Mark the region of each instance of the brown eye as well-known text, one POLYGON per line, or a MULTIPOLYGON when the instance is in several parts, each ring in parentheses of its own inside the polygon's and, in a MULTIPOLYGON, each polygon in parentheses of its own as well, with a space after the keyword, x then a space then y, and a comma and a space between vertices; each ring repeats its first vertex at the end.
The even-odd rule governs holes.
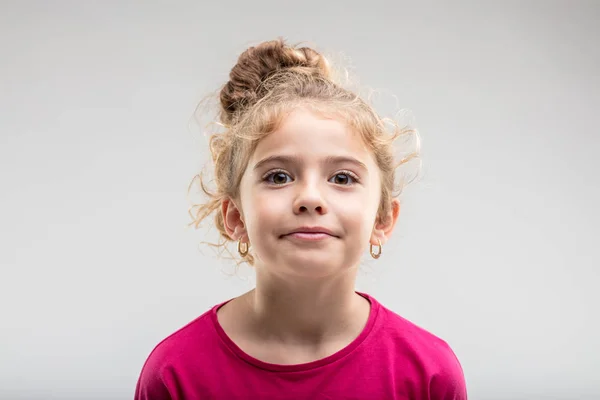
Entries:
POLYGON ((330 182, 334 183, 338 185, 348 185, 354 183, 354 179, 349 174, 345 173, 338 173, 331 178, 330 182))
POLYGON ((275 172, 270 174, 266 177, 266 181, 272 184, 278 185, 282 185, 291 182, 291 177, 287 174, 283 172, 275 172))

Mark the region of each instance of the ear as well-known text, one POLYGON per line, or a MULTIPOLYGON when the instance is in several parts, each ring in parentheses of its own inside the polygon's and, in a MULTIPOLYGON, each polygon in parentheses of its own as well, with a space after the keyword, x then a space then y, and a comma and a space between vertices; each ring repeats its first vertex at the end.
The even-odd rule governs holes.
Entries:
POLYGON ((392 233, 395 227, 400 211, 400 201, 395 198, 392 201, 391 208, 387 215, 379 216, 371 234, 370 243, 375 246, 380 244, 379 243, 383 244, 388 240, 392 233))
POLYGON ((224 227, 226 232, 231 238, 235 240, 239 240, 243 239, 247 237, 245 225, 242 214, 240 210, 236 205, 233 200, 229 199, 222 200, 221 209, 224 223, 224 227))

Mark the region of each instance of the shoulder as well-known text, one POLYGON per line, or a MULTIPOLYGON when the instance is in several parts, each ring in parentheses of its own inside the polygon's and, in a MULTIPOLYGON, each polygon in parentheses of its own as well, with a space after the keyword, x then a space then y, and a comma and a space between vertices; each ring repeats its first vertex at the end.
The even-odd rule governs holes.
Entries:
POLYGON ((204 347, 207 338, 215 336, 214 325, 212 320, 214 308, 191 321, 168 336, 158 343, 151 352, 146 363, 148 365, 161 365, 170 364, 182 361, 181 355, 191 348, 197 351, 199 347, 204 347))
POLYGON ((427 330, 403 317, 382 305, 379 305, 380 321, 376 337, 382 346, 388 347, 388 351, 395 353, 405 363, 412 364, 424 379, 423 383, 428 385, 430 397, 435 399, 462 400, 466 399, 466 385, 462 367, 454 351, 446 341, 427 330))
POLYGON ((182 370, 189 361, 185 356, 192 354, 200 355, 211 347, 211 338, 215 337, 214 326, 211 319, 213 308, 177 330, 162 340, 152 349, 143 366, 136 387, 135 400, 165 400, 171 398, 170 391, 178 372, 182 370))

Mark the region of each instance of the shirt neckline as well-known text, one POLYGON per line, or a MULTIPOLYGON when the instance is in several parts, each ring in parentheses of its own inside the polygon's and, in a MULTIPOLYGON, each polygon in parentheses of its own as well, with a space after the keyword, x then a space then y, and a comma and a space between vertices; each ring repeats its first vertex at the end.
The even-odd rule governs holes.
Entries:
POLYGON ((305 371, 325 366, 334 362, 348 355, 358 348, 370 334, 373 329, 379 313, 380 307, 379 303, 372 297, 365 293, 355 292, 369 301, 370 305, 370 310, 368 319, 364 327, 358 336, 349 344, 335 353, 327 357, 306 363, 286 365, 277 364, 264 362, 251 356, 245 352, 229 337, 220 324, 217 317, 217 313, 218 309, 229 302, 234 299, 228 300, 213 307, 210 314, 213 325, 220 338, 229 349, 237 356, 244 361, 261 369, 276 372, 296 372, 305 371))

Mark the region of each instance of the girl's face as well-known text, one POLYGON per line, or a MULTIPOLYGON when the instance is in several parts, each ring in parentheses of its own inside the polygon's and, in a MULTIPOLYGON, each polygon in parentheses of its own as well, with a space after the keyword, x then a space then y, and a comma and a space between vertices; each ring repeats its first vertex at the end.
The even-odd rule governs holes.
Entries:
POLYGON ((379 240, 383 243, 390 234, 398 214, 398 207, 395 203, 391 226, 379 226, 375 224, 380 201, 381 186, 379 170, 372 155, 360 137, 339 121, 320 117, 301 107, 290 114, 278 130, 260 141, 249 162, 241 182, 238 204, 228 201, 223 206, 227 228, 234 238, 250 243, 256 259, 256 268, 265 268, 278 275, 312 277, 323 277, 345 272, 349 269, 357 266, 363 253, 370 243, 377 245, 379 240))

